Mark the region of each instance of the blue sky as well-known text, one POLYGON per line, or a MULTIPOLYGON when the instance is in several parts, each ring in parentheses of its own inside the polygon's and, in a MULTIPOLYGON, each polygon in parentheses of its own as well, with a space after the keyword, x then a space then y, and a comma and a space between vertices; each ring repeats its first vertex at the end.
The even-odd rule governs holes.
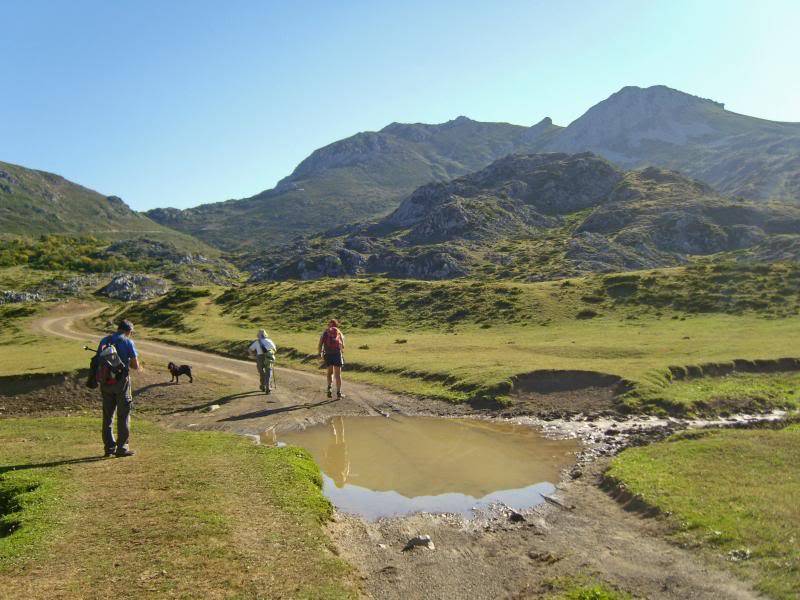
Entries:
POLYGON ((695 1, 458 2, 416 1, 265 2, 29 0, 5 0, 0 6, 0 160, 54 172, 106 194, 119 195, 139 211, 158 206, 185 206, 251 195, 271 187, 315 148, 360 131, 378 129, 393 121, 442 122, 463 114, 475 119, 531 124, 548 115, 563 126, 624 85, 663 84, 726 103, 729 110, 776 120, 800 121, 800 78, 798 74, 800 1, 695 1))

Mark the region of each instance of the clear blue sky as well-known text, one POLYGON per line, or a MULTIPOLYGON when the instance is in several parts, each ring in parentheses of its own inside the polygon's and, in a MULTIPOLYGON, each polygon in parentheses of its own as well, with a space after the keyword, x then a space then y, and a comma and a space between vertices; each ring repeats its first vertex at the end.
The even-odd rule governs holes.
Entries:
POLYGON ((249 195, 271 187, 315 148, 360 131, 378 129, 391 122, 442 122, 462 114, 475 119, 531 124, 548 115, 563 126, 624 85, 663 84, 726 103, 730 110, 776 120, 800 121, 799 33, 800 3, 795 0, 599 1, 549 2, 531 0, 494 2, 380 1, 296 2, 240 1, 4 0, 0 14, 0 160, 51 171, 107 194, 117 194, 138 210, 161 206, 183 207, 249 195))

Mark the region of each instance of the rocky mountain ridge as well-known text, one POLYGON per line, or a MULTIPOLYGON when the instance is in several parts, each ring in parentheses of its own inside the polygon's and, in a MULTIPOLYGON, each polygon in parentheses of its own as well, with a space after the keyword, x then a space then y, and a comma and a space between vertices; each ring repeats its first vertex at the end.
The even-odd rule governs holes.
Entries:
POLYGON ((418 186, 432 182, 443 182, 479 169, 508 154, 546 151, 576 153, 591 151, 625 169, 655 166, 678 171, 709 184, 726 194, 756 200, 772 198, 800 204, 800 124, 769 121, 727 111, 723 104, 662 86, 643 88, 628 86, 593 107, 566 127, 558 127, 548 117, 531 127, 499 123, 482 123, 462 117, 438 125, 393 123, 376 132, 360 133, 316 150, 274 188, 243 200, 231 200, 185 210, 157 209, 148 213, 154 220, 230 250, 246 248, 261 234, 282 243, 297 235, 322 231, 340 225, 387 214, 418 186))
POLYGON ((427 279, 441 279, 480 274, 529 280, 545 279, 589 272, 606 272, 680 265, 704 256, 746 251, 756 258, 780 237, 800 241, 800 207, 778 202, 751 202, 719 195, 710 186, 671 171, 651 167, 626 172, 592 153, 546 153, 503 157, 480 171, 447 182, 423 185, 406 198, 395 211, 378 221, 336 228, 320 236, 299 240, 289 246, 252 256, 247 264, 255 280, 304 279, 372 274, 427 279))
POLYGON ((181 211, 174 209, 155 209, 146 214, 164 225, 184 231, 225 249, 236 249, 257 244, 265 235, 279 242, 291 239, 294 235, 319 231, 341 224, 385 213, 393 209, 402 198, 424 182, 443 181, 473 171, 508 153, 535 151, 542 147, 559 128, 547 118, 531 127, 499 123, 484 123, 461 117, 438 125, 393 123, 377 132, 363 132, 316 150, 274 188, 247 199, 211 204, 181 211))

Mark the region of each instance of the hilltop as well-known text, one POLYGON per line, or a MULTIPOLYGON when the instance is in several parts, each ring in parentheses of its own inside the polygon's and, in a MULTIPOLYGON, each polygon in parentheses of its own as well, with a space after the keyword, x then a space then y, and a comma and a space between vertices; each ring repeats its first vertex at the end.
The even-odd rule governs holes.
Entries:
POLYGON ((396 208, 403 199, 417 187, 431 182, 444 182, 482 168, 507 155, 543 152, 596 153, 624 169, 654 166, 677 171, 708 184, 725 194, 755 200, 775 199, 800 203, 800 124, 769 121, 727 111, 722 104, 663 86, 644 88, 630 86, 623 89, 594 106, 565 128, 546 118, 531 127, 500 123, 477 122, 463 117, 438 125, 393 123, 377 132, 363 132, 316 150, 274 188, 245 199, 209 204, 184 210, 170 208, 150 210, 147 214, 159 223, 196 236, 216 246, 229 250, 245 248, 265 234, 278 243, 347 223, 384 216, 396 208))
POLYGON ((0 234, 16 236, 36 236, 54 234, 77 235, 90 235, 100 239, 112 240, 148 238, 172 244, 181 250, 201 252, 217 256, 218 252, 196 239, 159 224, 142 214, 135 212, 118 196, 106 196, 52 173, 32 169, 0 161, 0 234))
POLYGON ((346 226, 250 258, 248 268, 257 280, 303 279, 370 274, 426 279, 444 279, 470 275, 490 276, 503 279, 536 280, 564 277, 590 272, 611 272, 682 265, 702 257, 767 260, 797 259, 800 236, 800 207, 791 204, 737 200, 720 194, 707 185, 674 172, 652 167, 625 172, 606 160, 592 154, 546 153, 508 156, 479 171, 444 183, 429 184, 416 189, 393 213, 375 222, 346 226))

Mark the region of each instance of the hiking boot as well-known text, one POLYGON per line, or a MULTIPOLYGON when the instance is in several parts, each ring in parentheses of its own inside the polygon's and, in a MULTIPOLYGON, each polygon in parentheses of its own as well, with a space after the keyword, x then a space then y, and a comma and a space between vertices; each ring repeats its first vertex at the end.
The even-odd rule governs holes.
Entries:
POLYGON ((326 396, 327 394, 327 398, 332 398, 332 390, 333 389, 329 388, 327 390, 326 396))
POLYGON ((266 392, 266 387, 263 385, 260 386, 260 391, 264 392, 265 390, 266 392))
POLYGON ((271 389, 267 388, 266 387, 265 393, 266 395, 270 395, 272 391, 271 389))
POLYGON ((109 449, 105 450, 104 457, 111 457, 115 455, 116 453, 116 449, 114 448, 109 449))
POLYGON ((341 400, 341 399, 345 398, 345 396, 341 391, 337 391, 337 400, 341 400))
POLYGON ((127 457, 134 456, 135 452, 129 449, 120 449, 122 450, 117 450, 115 454, 116 457, 127 457))

